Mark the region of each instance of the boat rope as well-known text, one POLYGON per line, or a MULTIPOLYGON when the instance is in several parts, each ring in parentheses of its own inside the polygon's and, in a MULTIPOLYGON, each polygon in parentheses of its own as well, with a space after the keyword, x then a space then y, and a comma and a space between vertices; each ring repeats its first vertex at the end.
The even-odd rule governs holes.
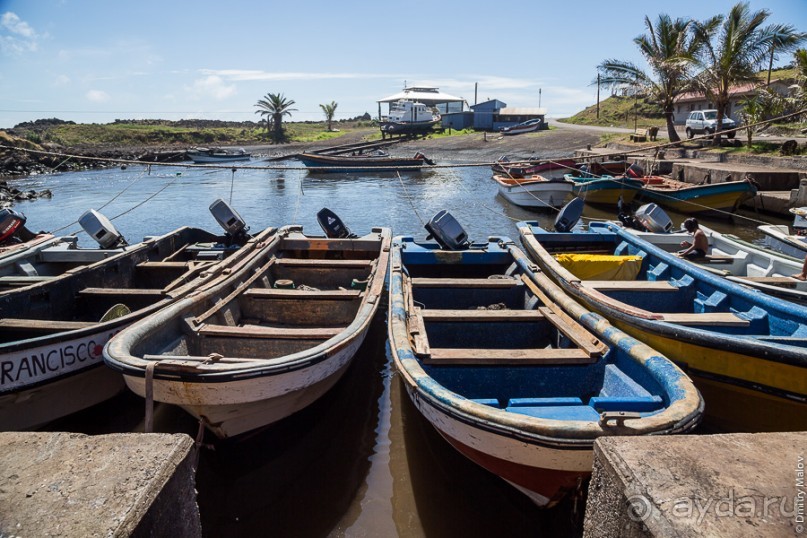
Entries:
POLYGON ((406 198, 412 208, 414 212, 421 224, 421 225, 425 227, 426 223, 421 216, 418 211, 416 206, 413 201, 404 183, 401 175, 399 171, 396 171, 397 176, 403 190, 405 198, 406 198))

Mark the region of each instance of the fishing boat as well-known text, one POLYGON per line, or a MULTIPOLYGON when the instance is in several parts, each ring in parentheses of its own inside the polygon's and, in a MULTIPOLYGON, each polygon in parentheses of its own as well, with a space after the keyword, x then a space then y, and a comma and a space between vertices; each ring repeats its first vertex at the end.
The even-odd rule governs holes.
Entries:
MULTIPOLYGON (((124 387, 121 375, 105 367, 102 358, 102 348, 109 338, 134 321, 148 316, 180 297, 215 279, 228 263, 234 263, 258 243, 272 237, 274 229, 267 230, 254 239, 248 240, 246 235, 218 235, 196 228, 182 227, 168 234, 116 249, 110 257, 96 260, 94 256, 85 257, 84 249, 61 250, 59 254, 63 263, 73 268, 62 274, 4 292, 0 296, 0 431, 30 429, 102 402, 118 393, 124 387)), ((105 236, 118 235, 117 229, 109 228, 105 236)))
POLYGON ((388 115, 382 117, 379 125, 382 135, 391 134, 422 134, 431 131, 434 126, 441 121, 441 116, 432 108, 425 105, 425 104, 408 100, 399 100, 391 105, 390 110, 388 115))
POLYGON ((506 156, 501 156, 491 167, 493 172, 513 178, 522 178, 532 176, 537 174, 547 179, 562 179, 565 174, 576 168, 576 164, 574 160, 570 159, 562 159, 555 161, 512 161, 506 156))
POLYGON ((641 176, 640 180, 645 184, 639 195, 643 203, 651 202, 675 211, 679 213, 703 216, 713 216, 727 217, 734 213, 742 203, 756 196, 757 186, 748 180, 696 185, 660 176, 641 176))
POLYGON ((195 163, 200 163, 205 164, 222 162, 243 161, 247 161, 251 159, 251 154, 247 152, 242 148, 211 148, 198 147, 190 149, 186 152, 188 157, 195 163))
POLYGON ((539 118, 534 118, 515 125, 501 128, 501 133, 506 136, 513 135, 522 134, 536 131, 543 128, 543 120, 539 118))
POLYGON ((329 390, 347 369, 366 334, 381 300, 391 240, 390 230, 378 227, 360 238, 347 232, 340 220, 328 216, 329 237, 305 235, 301 226, 286 226, 226 278, 203 291, 180 301, 121 332, 104 349, 106 364, 123 375, 128 388, 147 400, 147 431, 152 401, 181 406, 221 439, 235 436, 276 422, 308 406, 329 390))
POLYGON ((436 241, 417 241, 408 235, 394 238, 391 258, 388 323, 390 347, 396 369, 414 406, 458 452, 516 487, 541 507, 551 507, 569 492, 581 487, 592 469, 593 441, 599 436, 686 433, 698 423, 703 402, 689 379, 665 357, 611 326, 603 317, 586 311, 535 268, 518 247, 506 237, 491 237, 482 243, 470 243, 463 229, 442 211, 426 226, 436 241))
POLYGON ((785 255, 793 257, 803 261, 807 255, 807 207, 790 208, 790 213, 794 215, 793 232, 788 225, 762 225, 758 226, 758 230, 765 235, 764 243, 766 247, 781 253, 785 255))
POLYGON ((380 156, 372 155, 324 155, 312 153, 302 153, 296 157, 311 171, 319 173, 355 173, 370 172, 421 171, 426 165, 433 165, 434 162, 418 151, 412 158, 402 158, 385 155, 380 156))
POLYGON ((621 201, 626 204, 630 204, 644 186, 643 182, 639 180, 622 176, 616 177, 608 175, 579 177, 572 174, 565 174, 565 178, 574 183, 573 194, 589 204, 600 205, 616 205, 621 201))
POLYGON ((716 430, 739 432, 800 431, 807 429, 807 308, 769 295, 711 273, 652 244, 613 223, 553 232, 543 229, 534 222, 520 222, 518 226, 523 244, 529 256, 568 293, 588 308, 605 316, 617 327, 672 358, 695 382, 706 400, 706 421, 716 430))
POLYGON ((494 174, 493 179, 497 184, 500 195, 514 205, 537 209, 561 208, 572 196, 572 189, 575 184, 562 178, 558 180, 548 179, 540 175, 534 175, 522 178, 514 178, 499 174, 494 174))

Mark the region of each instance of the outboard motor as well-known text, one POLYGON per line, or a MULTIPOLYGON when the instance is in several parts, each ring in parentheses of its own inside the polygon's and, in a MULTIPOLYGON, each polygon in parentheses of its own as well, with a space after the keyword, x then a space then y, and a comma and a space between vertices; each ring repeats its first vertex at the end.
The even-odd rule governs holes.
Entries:
POLYGON ((357 237, 355 234, 351 233, 348 228, 336 214, 327 208, 322 208, 317 214, 317 220, 320 226, 328 238, 353 238, 357 237))
POLYGON ((24 241, 26 241, 36 236, 25 227, 26 217, 21 213, 15 211, 9 208, 0 209, 0 245, 24 241))
POLYGON ((79 223, 86 233, 96 241, 100 245, 102 249, 109 249, 122 247, 128 245, 124 237, 117 230, 108 218, 93 208, 83 213, 79 219, 79 223))
POLYGON ((462 250, 467 249, 470 245, 467 234, 457 220, 449 213, 445 210, 441 210, 424 226, 429 233, 426 239, 434 239, 440 246, 444 250, 462 250))
POLYGON ((249 238, 248 232, 249 228, 243 219, 234 209, 221 199, 218 199, 210 205, 209 209, 213 216, 225 232, 230 244, 238 244, 243 245, 249 238))
POLYGON ((580 198, 574 198, 563 207, 556 218, 554 225, 555 230, 558 232, 570 232, 576 225, 578 223, 584 208, 584 201, 580 198))
POLYGON ((644 171, 642 167, 636 163, 632 163, 626 170, 625 175, 631 178, 640 178, 645 175, 644 171))
POLYGON ((668 215, 658 206, 654 203, 650 203, 639 207, 635 213, 634 218, 646 229, 651 232, 658 233, 670 233, 672 229, 673 225, 672 221, 668 215))

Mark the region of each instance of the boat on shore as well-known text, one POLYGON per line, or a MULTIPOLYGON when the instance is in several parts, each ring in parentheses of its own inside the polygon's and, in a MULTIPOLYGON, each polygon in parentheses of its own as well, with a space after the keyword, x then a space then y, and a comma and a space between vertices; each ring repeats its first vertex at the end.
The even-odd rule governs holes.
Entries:
POLYGON ((305 235, 301 226, 287 226, 261 244, 248 260, 212 286, 179 301, 116 335, 107 345, 103 354, 108 367, 122 375, 129 389, 147 400, 147 410, 154 401, 180 406, 220 438, 228 438, 272 424, 308 406, 329 390, 342 376, 365 337, 382 295, 391 239, 390 230, 379 227, 358 238, 329 218, 329 225, 338 231, 325 237, 305 235))
POLYGON ((645 184, 639 195, 640 200, 646 203, 651 202, 683 214, 718 217, 729 217, 739 208, 742 203, 754 197, 757 192, 757 187, 750 180, 733 181, 696 185, 660 176, 643 176, 638 178, 645 184))
POLYGON ((536 175, 520 178, 514 178, 499 174, 494 174, 493 179, 497 183, 500 195, 512 204, 533 209, 546 209, 559 208, 566 204, 572 196, 573 183, 562 178, 558 179, 547 179, 540 175, 536 175))
POLYGON ((616 177, 607 175, 597 177, 591 176, 581 177, 566 173, 565 178, 574 183, 573 190, 574 195, 584 200, 585 203, 597 205, 611 205, 616 206, 620 201, 625 204, 630 204, 643 188, 645 183, 637 179, 620 176, 616 177))
POLYGON ((469 243, 462 228, 442 212, 426 227, 437 241, 420 242, 409 236, 395 237, 391 254, 388 322, 390 346, 394 364, 413 404, 449 444, 469 459, 515 486, 540 507, 550 507, 581 486, 592 471, 594 439, 603 435, 675 434, 689 431, 697 425, 702 411, 702 399, 688 378, 665 357, 611 326, 603 317, 586 311, 534 267, 520 249, 507 237, 491 237, 483 243, 469 243))
POLYGON ((534 132, 543 128, 543 120, 539 118, 534 118, 515 125, 501 128, 500 132, 504 135, 509 136, 534 132))
POLYGON ((251 159, 251 154, 247 152, 242 148, 211 148, 197 147, 191 149, 186 152, 187 156, 195 163, 201 164, 205 164, 222 162, 247 161, 251 159))
POLYGON ((417 134, 423 134, 431 131, 434 126, 441 121, 441 116, 436 110, 421 103, 408 100, 399 100, 391 105, 390 110, 388 115, 382 117, 379 125, 382 135, 417 134))
MULTIPOLYGON (((124 389, 122 376, 105 366, 102 359, 102 348, 109 338, 131 323, 148 316, 217 277, 226 264, 234 263, 258 243, 274 235, 274 229, 269 229, 241 246, 233 236, 215 234, 196 228, 182 227, 170 233, 116 249, 109 257, 97 259, 78 248, 59 250, 61 263, 72 268, 62 274, 2 292, 0 299, 0 431, 31 429, 104 401, 124 389)), ((111 228, 106 235, 117 233, 111 228)))
POLYGON ((312 172, 323 173, 346 173, 379 172, 410 171, 416 172, 421 171, 424 167, 433 165, 435 163, 419 152, 411 158, 392 157, 388 155, 324 155, 312 153, 302 153, 296 157, 312 172))
POLYGON ((799 431, 807 430, 807 308, 766 294, 711 273, 648 242, 615 224, 606 224, 560 232, 547 231, 534 222, 520 222, 518 226, 523 244, 529 256, 570 295, 592 310, 606 317, 612 324, 663 353, 677 363, 695 382, 706 401, 706 420, 714 429, 730 432, 799 431))

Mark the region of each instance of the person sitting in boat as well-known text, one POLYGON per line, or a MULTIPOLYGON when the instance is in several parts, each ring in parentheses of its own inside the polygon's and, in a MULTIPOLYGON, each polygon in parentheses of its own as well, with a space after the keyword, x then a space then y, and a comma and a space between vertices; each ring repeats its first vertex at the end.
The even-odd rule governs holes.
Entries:
POLYGON ((705 234, 700 228, 696 218, 687 218, 684 223, 684 227, 689 233, 693 234, 693 242, 682 241, 680 245, 684 248, 677 253, 680 257, 691 258, 705 257, 708 249, 708 240, 705 234))

